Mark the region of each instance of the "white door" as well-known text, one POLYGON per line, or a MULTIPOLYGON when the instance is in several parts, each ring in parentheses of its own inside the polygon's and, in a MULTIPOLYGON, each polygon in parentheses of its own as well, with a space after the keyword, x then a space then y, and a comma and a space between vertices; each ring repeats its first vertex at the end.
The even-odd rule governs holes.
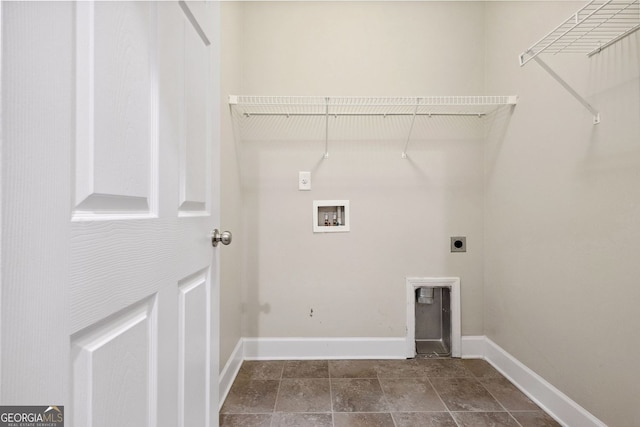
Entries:
POLYGON ((219 5, 194 2, 5 2, 1 3, 2 41, 2 94, 1 197, 0 390, 0 405, 65 405, 65 427, 215 426, 218 422, 218 250, 211 246, 210 232, 219 222, 218 68, 217 35, 219 5))

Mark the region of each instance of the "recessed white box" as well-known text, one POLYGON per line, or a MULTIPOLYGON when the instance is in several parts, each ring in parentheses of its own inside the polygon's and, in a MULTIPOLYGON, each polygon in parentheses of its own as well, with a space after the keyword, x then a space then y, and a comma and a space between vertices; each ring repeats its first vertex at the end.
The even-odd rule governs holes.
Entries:
POLYGON ((313 200, 313 231, 322 233, 333 232, 346 232, 350 231, 349 211, 349 200, 313 200))

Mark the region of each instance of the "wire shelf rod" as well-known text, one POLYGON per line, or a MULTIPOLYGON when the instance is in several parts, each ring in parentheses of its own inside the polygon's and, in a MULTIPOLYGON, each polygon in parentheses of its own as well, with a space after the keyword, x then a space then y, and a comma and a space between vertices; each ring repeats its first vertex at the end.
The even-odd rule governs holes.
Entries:
MULTIPOLYGON (((329 97, 328 101, 323 97, 267 96, 237 96, 233 95, 229 97, 230 105, 260 107, 281 107, 286 105, 316 107, 324 109, 325 106, 336 107, 413 107, 416 103, 416 97, 329 97)), ((512 105, 516 103, 516 97, 512 96, 431 96, 429 97, 419 97, 421 106, 428 106, 445 105, 449 106, 462 105, 500 105, 507 104, 512 105)))
MULTIPOLYGON (((414 116, 414 113, 368 113, 364 112, 360 113, 314 113, 310 112, 302 113, 284 113, 254 112, 246 112, 242 115, 247 118, 255 116, 291 117, 325 117, 325 116, 337 118, 338 117, 348 117, 350 116, 359 117, 371 116, 378 117, 409 116, 414 116)), ((424 113, 415 113, 415 116, 470 116, 483 117, 489 113, 483 112, 426 112, 424 113)))
POLYGON ((639 24, 633 28, 630 29, 624 33, 614 38, 608 42, 597 48, 591 51, 586 55, 589 57, 593 56, 595 54, 599 53, 604 49, 610 46, 623 38, 628 36, 633 33, 639 30, 640 30, 640 24, 639 24))

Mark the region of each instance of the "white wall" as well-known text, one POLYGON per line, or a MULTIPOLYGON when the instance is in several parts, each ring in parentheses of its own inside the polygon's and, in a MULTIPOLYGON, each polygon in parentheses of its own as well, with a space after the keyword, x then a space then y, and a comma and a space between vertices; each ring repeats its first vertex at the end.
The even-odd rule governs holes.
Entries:
POLYGON ((640 426, 640 411, 637 402, 640 391, 640 379, 637 362, 640 289, 637 282, 640 275, 640 190, 640 34, 635 34, 593 57, 567 55, 544 57, 548 64, 601 111, 602 123, 593 127, 591 115, 535 62, 519 68, 516 56, 578 8, 575 3, 487 2, 487 91, 519 93, 520 101, 507 128, 496 128, 487 142, 486 154, 485 332, 491 339, 610 426, 640 426))
MULTIPOLYGON (((260 95, 392 95, 519 94, 520 100, 512 115, 503 111, 488 120, 487 137, 478 123, 462 119, 422 122, 416 129, 407 160, 399 159, 405 136, 385 137, 393 126, 374 122, 346 124, 355 129, 349 141, 329 140, 330 159, 323 160, 323 122, 274 120, 263 129, 264 135, 285 134, 281 141, 266 141, 251 126, 243 131, 250 139, 239 145, 243 222, 243 337, 404 336, 404 276, 457 275, 462 277, 462 334, 484 334, 610 426, 640 426, 640 412, 634 400, 640 393, 635 355, 640 352, 637 336, 639 289, 636 285, 639 276, 640 158, 640 63, 639 32, 591 59, 581 56, 552 56, 546 61, 602 112, 602 123, 594 127, 589 113, 535 63, 519 68, 517 55, 580 6, 575 2, 351 2, 245 2, 239 6, 242 17, 231 26, 240 33, 239 60, 231 74, 242 77, 225 90, 260 95), (311 231, 312 199, 351 199, 352 231, 348 234, 314 235, 311 231), (449 254, 448 236, 468 235, 469 253, 449 254), (297 171, 312 170, 312 192, 297 192, 297 171)), ((223 317, 230 324, 240 319, 239 299, 234 293, 229 308, 223 299, 223 317)), ((230 326, 227 348, 238 338, 238 330, 230 326)), ((230 216, 239 209, 234 195, 234 208, 227 211, 230 216)), ((333 129, 335 139, 345 135, 333 129)))
POLYGON ((241 90, 241 58, 239 53, 242 46, 242 12, 239 2, 221 2, 221 9, 221 91, 221 178, 221 226, 223 230, 230 230, 233 235, 232 244, 221 248, 220 316, 221 328, 220 368, 222 369, 242 336, 241 325, 241 316, 242 304, 241 295, 243 243, 244 237, 242 222, 242 192, 236 147, 227 99, 229 93, 236 93, 241 90))
MULTIPOLYGON (((348 140, 338 141, 344 134, 336 130, 335 121, 330 129, 329 159, 324 159, 324 123, 293 118, 262 120, 263 128, 241 144, 241 169, 245 199, 246 266, 244 335, 254 337, 403 337, 405 333, 405 276, 462 276, 462 334, 482 334, 483 172, 482 125, 478 118, 422 119, 416 126, 407 161, 400 158, 409 126, 406 117, 390 138, 379 138, 376 132, 387 133, 392 119, 353 123, 342 128, 354 130, 348 140), (313 234, 312 230, 312 201, 316 199, 349 199, 351 204, 351 233, 313 234), (449 254, 449 236, 466 234, 469 250, 466 254, 449 254), (312 171, 312 192, 297 191, 298 171, 312 171), (261 134, 286 135, 279 140, 265 141, 261 134)), ((463 95, 484 93, 483 3, 393 2, 259 2, 243 4, 242 90, 248 95, 463 95)))

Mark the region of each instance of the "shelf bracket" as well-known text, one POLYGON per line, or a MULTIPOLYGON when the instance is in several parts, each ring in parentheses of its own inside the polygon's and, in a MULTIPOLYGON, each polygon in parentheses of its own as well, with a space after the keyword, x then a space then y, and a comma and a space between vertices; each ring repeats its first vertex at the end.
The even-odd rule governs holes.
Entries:
POLYGON ((407 151, 411 136, 418 110, 420 102, 420 98, 417 98, 415 108, 412 117, 411 125, 410 126, 407 137, 404 149, 402 153, 402 158, 405 159, 407 158, 407 151))
POLYGON ((548 73, 575 98, 593 115, 593 125, 600 123, 600 115, 598 111, 578 93, 563 79, 554 71, 541 59, 537 55, 532 58, 535 61, 548 73))
POLYGON ((326 159, 329 157, 328 146, 328 139, 329 117, 329 103, 330 99, 329 97, 325 97, 325 150, 323 158, 326 159))

